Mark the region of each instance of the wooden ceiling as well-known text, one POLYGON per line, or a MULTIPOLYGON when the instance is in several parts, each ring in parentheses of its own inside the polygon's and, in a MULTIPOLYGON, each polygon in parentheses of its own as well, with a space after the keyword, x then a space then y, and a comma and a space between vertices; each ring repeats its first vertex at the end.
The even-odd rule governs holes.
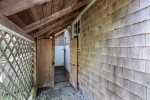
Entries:
POLYGON ((7 18, 18 26, 28 34, 34 36, 32 37, 36 38, 43 35, 47 37, 48 37, 53 34, 58 32, 61 31, 67 27, 81 11, 91 0, 0 0, 0 14, 1 14, 7 17, 7 18))

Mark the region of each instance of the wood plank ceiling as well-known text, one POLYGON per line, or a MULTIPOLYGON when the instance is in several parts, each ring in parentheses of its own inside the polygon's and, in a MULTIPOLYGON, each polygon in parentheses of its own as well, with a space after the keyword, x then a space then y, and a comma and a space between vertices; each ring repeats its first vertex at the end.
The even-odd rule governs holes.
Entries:
MULTIPOLYGON (((22 11, 18 11, 17 13, 7 14, 5 15, 8 19, 14 23, 22 29, 28 34, 32 35, 35 39, 36 38, 40 36, 45 36, 47 37, 51 35, 59 32, 66 28, 73 20, 90 1, 91 0, 47 0, 47 2, 44 2, 38 5, 31 7, 22 11), (35 24, 36 26, 36 22, 37 23, 42 25, 35 27, 37 28, 29 28, 32 29, 27 31, 24 29, 28 29, 28 27, 29 27, 35 24), (43 23, 47 21, 50 23, 43 24, 39 23, 43 20, 44 20, 43 23), (87 4, 87 2, 84 5, 82 2, 84 2, 87 1, 89 2, 87 4), (60 11, 64 10, 62 9, 67 9, 63 11, 65 14, 63 15, 63 12, 60 11), (76 8, 74 8, 78 5, 82 5, 76 8), (52 18, 56 16, 56 15, 59 17, 57 18, 52 18), (68 11, 68 13, 65 12, 66 11, 68 11), (59 13, 57 14, 57 12, 61 12, 59 13), (82 4, 78 4, 80 3, 82 3, 82 4), (61 14, 62 14, 62 16, 60 15, 61 14), (72 8, 69 8, 70 7, 72 8), (48 19, 49 18, 51 19, 48 19), (48 30, 49 29, 51 30, 48 30)), ((5 0, 1 0, 3 1, 0 1, 0 5, 1 7, 1 2, 4 2, 5 0)), ((12 0, 10 0, 10 1, 14 1, 12 0)), ((1 14, 1 9, 0 12, 1 14)), ((9 1, 7 0, 5 1, 9 1)), ((43 0, 39 0, 41 1, 43 0)))

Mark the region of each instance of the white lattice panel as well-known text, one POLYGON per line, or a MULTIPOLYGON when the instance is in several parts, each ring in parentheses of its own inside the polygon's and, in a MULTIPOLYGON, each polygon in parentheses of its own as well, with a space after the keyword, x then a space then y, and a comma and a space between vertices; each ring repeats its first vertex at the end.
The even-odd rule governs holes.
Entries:
POLYGON ((30 93, 32 87, 33 81, 32 71, 33 69, 33 44, 30 42, 19 37, 12 35, 11 34, 0 30, 0 100, 26 100, 28 97, 30 93))

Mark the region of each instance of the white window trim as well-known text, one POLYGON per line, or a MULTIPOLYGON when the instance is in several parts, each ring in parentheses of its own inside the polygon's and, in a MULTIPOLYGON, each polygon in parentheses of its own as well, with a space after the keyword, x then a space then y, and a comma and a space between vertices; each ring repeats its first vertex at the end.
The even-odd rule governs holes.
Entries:
POLYGON ((72 23, 71 25, 72 27, 72 33, 71 37, 74 38, 74 24, 78 21, 80 20, 80 34, 78 35, 79 41, 78 40, 79 44, 78 51, 81 51, 81 44, 80 40, 81 42, 80 35, 81 33, 82 35, 81 30, 82 30, 81 21, 81 17, 94 3, 98 0, 93 0, 89 3, 91 4, 88 4, 85 8, 84 10, 83 8, 83 10, 75 19, 72 23))

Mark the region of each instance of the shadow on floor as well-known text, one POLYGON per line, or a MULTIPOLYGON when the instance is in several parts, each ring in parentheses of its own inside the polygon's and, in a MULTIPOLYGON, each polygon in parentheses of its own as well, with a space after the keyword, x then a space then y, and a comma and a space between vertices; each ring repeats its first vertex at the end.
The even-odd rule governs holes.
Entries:
POLYGON ((66 69, 64 69, 66 68, 62 66, 59 66, 55 67, 55 83, 57 83, 69 81, 69 75, 66 69))
POLYGON ((63 67, 55 67, 55 85, 52 89, 52 87, 47 87, 38 89, 37 96, 36 100, 84 100, 81 98, 83 98, 81 94, 80 96, 80 93, 74 90, 69 81, 68 73, 67 72, 65 68, 63 67))

